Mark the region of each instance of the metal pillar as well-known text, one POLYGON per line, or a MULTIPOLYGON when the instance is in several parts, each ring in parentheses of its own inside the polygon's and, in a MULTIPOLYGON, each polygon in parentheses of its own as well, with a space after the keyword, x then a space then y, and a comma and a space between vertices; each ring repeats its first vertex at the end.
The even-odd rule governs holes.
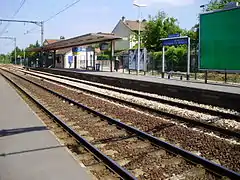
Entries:
POLYGON ((115 42, 113 41, 111 41, 111 52, 110 65, 110 69, 111 73, 113 70, 112 66, 113 67, 112 61, 113 63, 114 53, 114 46, 115 42))
POLYGON ((44 36, 44 22, 42 21, 40 22, 41 30, 41 46, 43 46, 44 36))
POLYGON ((165 48, 163 45, 162 52, 162 78, 164 78, 165 68, 165 48))
POLYGON ((187 67, 187 72, 186 79, 189 80, 190 74, 190 62, 191 48, 190 49, 191 46, 190 37, 188 37, 188 54, 187 67))
POLYGON ((54 68, 55 68, 56 60, 56 50, 54 50, 53 59, 53 63, 52 63, 54 68))
POLYGON ((24 62, 23 63, 25 67, 26 65, 26 60, 25 49, 24 50, 24 55, 23 59, 24 57, 24 62))
POLYGON ((224 79, 226 84, 227 82, 227 70, 225 68, 225 78, 224 79))
POLYGON ((137 66, 137 76, 139 74, 139 70, 140 60, 140 42, 141 38, 140 40, 141 31, 140 33, 141 29, 140 30, 141 26, 141 15, 140 6, 139 8, 139 19, 138 17, 139 21, 138 25, 139 23, 138 30, 138 51, 137 66))
POLYGON ((16 64, 17 55, 16 48, 16 38, 14 38, 14 45, 15 49, 14 52, 15 56, 14 54, 15 58, 15 66, 16 64))
POLYGON ((208 77, 208 71, 206 69, 205 74, 205 82, 207 85, 208 77))
POLYGON ((93 69, 96 70, 96 59, 95 48, 93 51, 93 69))

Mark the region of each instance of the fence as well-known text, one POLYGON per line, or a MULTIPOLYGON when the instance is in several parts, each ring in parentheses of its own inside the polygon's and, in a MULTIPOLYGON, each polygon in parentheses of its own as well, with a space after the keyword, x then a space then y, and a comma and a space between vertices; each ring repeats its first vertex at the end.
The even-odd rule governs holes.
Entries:
MULTIPOLYGON (((193 80, 205 81, 205 83, 209 80, 215 82, 223 82, 236 83, 240 83, 240 74, 238 73, 229 73, 227 74, 223 72, 208 72, 207 74, 198 70, 198 57, 197 55, 195 52, 191 53, 190 64, 190 78, 193 80)), ((165 72, 171 74, 169 78, 176 78, 174 79, 186 78, 187 64, 187 54, 183 56, 177 62, 176 59, 172 59, 169 57, 165 57, 165 72)), ((162 74, 162 56, 161 52, 153 53, 148 53, 147 59, 146 70, 145 72, 141 71, 140 70, 140 74, 144 75, 159 76, 162 74)), ((120 61, 119 72, 127 73, 131 74, 135 74, 138 72, 135 70, 129 70, 129 58, 127 54, 125 54, 119 57, 120 61)))
MULTIPOLYGON (((144 72, 148 74, 150 73, 153 75, 161 74, 162 72, 162 56, 161 52, 153 53, 148 53, 147 57, 146 66, 146 72, 144 72)), ((172 71, 176 72, 177 71, 182 72, 186 72, 187 70, 187 53, 186 55, 182 57, 183 58, 177 61, 173 59, 166 57, 165 58, 165 72, 169 72, 172 71)), ((119 57, 120 61, 120 69, 122 69, 126 72, 129 72, 129 67, 128 69, 129 61, 129 56, 126 54, 119 57)), ((192 57, 191 55, 191 72, 195 72, 197 69, 197 65, 198 59, 197 61, 197 56, 193 55, 192 57)), ((131 70, 130 73, 132 72, 136 72, 133 70, 131 70)))

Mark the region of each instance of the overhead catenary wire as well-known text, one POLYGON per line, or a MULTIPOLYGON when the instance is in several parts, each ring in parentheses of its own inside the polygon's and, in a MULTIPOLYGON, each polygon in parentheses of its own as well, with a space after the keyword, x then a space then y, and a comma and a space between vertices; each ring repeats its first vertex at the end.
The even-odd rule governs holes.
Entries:
MULTIPOLYGON (((72 7, 81 1, 82 0, 77 0, 75 1, 69 5, 68 4, 64 6, 64 8, 55 14, 51 16, 47 19, 44 21, 43 22, 45 23, 49 21, 58 15, 62 13, 68 9, 72 7)), ((32 32, 32 31, 36 29, 37 28, 33 28, 31 29, 26 31, 24 34, 28 34, 32 32)))
POLYGON ((49 21, 58 15, 70 8, 77 4, 77 3, 81 1, 82 0, 77 0, 72 3, 72 4, 65 6, 65 8, 60 11, 46 20, 43 22, 45 23, 49 21))
MULTIPOLYGON (((13 18, 19 13, 24 4, 25 4, 26 0, 22 0, 19 7, 15 12, 12 17, 13 18)), ((6 31, 10 24, 10 22, 8 22, 1 32, 0 35, 0 36, 6 31)))

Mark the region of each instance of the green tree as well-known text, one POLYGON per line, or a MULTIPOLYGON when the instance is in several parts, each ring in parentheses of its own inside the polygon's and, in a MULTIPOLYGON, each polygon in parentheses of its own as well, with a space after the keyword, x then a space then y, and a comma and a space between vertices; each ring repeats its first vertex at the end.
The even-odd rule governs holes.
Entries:
POLYGON ((0 64, 7 64, 11 63, 10 56, 10 54, 0 54, 0 64))
MULTIPOLYGON (((23 57, 23 50, 18 47, 16 47, 16 58, 20 57, 18 56, 23 57)), ((12 52, 10 54, 11 58, 11 62, 14 63, 15 61, 15 47, 12 52)))
POLYGON ((156 16, 152 17, 153 16, 149 16, 149 21, 146 22, 145 29, 142 33, 142 40, 145 47, 150 51, 160 51, 162 48, 162 43, 160 39, 163 38, 167 37, 170 34, 181 33, 182 31, 178 24, 178 22, 176 18, 170 17, 167 16, 166 13, 162 12, 159 11, 156 16))
POLYGON ((231 2, 236 2, 240 3, 240 0, 211 0, 207 5, 206 11, 209 11, 214 10, 223 9, 225 5, 231 2))
POLYGON ((26 58, 35 59, 39 56, 39 53, 37 52, 30 51, 31 49, 40 47, 40 45, 37 40, 35 44, 31 44, 26 48, 25 49, 25 56, 26 58))

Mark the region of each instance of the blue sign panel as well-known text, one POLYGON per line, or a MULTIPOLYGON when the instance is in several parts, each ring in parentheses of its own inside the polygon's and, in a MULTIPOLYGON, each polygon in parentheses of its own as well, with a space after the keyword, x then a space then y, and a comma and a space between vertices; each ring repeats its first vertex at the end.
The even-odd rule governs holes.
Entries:
POLYGON ((68 56, 68 63, 71 64, 73 63, 73 56, 68 56))
POLYGON ((171 38, 180 37, 180 34, 178 33, 174 34, 172 34, 168 35, 168 38, 171 38))
POLYGON ((73 46, 72 51, 74 55, 80 54, 80 52, 86 52, 86 48, 80 47, 74 47, 73 46))
POLYGON ((187 46, 188 42, 188 38, 180 38, 178 39, 171 39, 163 40, 163 46, 168 46, 177 45, 181 45, 186 44, 187 46))

